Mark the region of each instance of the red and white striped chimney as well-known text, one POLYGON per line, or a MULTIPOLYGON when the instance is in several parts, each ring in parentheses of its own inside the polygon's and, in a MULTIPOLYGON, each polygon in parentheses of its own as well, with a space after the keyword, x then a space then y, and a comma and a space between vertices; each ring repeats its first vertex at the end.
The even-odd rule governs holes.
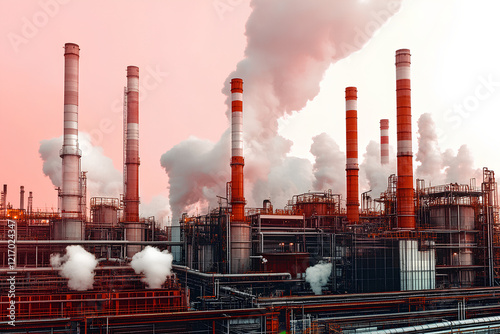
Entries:
POLYGON ((380 138, 381 156, 381 165, 385 165, 389 164, 389 119, 381 119, 380 122, 381 140, 380 138))
POLYGON ((359 223, 359 193, 358 174, 359 170, 358 161, 358 145, 357 122, 357 87, 347 87, 345 91, 346 107, 346 155, 347 197, 346 201, 347 211, 347 219, 349 223, 359 223))
POLYGON ((251 234, 250 226, 245 220, 244 176, 243 171, 244 164, 243 147, 243 80, 238 78, 231 79, 231 94, 232 98, 231 107, 231 124, 232 122, 231 139, 231 195, 230 202, 232 210, 231 233, 231 273, 244 273, 250 269, 251 234))
POLYGON ((60 155, 62 159, 62 187, 60 195, 61 197, 61 214, 62 220, 54 225, 54 238, 57 240, 81 240, 83 236, 83 226, 80 209, 81 192, 80 187, 80 163, 81 153, 78 142, 78 99, 79 77, 79 45, 71 43, 65 43, 64 102, 64 133, 63 146, 60 155))
POLYGON ((397 206, 398 228, 403 229, 415 229, 416 225, 415 218, 414 198, 413 177, 413 167, 412 163, 413 155, 412 149, 411 102, 410 58, 410 50, 406 49, 401 49, 396 51, 396 82, 397 104, 397 167, 398 175, 396 196, 397 194, 397 206))
MULTIPOLYGON (((125 163, 126 167, 126 182, 124 192, 124 221, 126 229, 126 240, 131 241, 143 241, 142 230, 139 220, 139 166, 140 162, 139 157, 139 68, 135 66, 127 66, 127 117, 126 140, 126 159, 125 163)), ((127 256, 131 257, 141 249, 141 245, 129 245, 127 248, 127 256)))

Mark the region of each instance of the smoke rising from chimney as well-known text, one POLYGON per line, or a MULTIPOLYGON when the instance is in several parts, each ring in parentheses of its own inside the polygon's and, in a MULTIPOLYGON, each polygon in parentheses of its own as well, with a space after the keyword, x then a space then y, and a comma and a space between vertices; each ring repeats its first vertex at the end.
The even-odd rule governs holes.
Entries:
MULTIPOLYGON (((103 153, 102 147, 92 145, 90 134, 80 131, 79 134, 79 145, 82 152, 82 157, 81 162, 83 171, 88 171, 87 176, 87 184, 89 196, 103 196, 119 198, 120 193, 123 191, 123 183, 122 172, 117 170, 114 166, 112 160, 103 153)), ((49 177, 55 187, 60 187, 62 184, 62 170, 61 159, 59 155, 59 151, 62 144, 63 136, 41 141, 39 151, 40 156, 43 161, 43 173, 49 177)), ((168 200, 160 195, 156 195, 149 203, 142 201, 140 209, 141 215, 146 217, 155 216, 158 220, 165 219, 170 213, 168 206, 168 200)))
POLYGON ((88 252, 79 245, 66 246, 66 254, 63 256, 57 253, 50 256, 50 262, 52 267, 58 270, 60 275, 65 278, 68 278, 68 287, 73 290, 81 291, 85 291, 93 287, 95 271, 94 270, 98 263, 94 255, 88 252))
MULTIPOLYGON (((82 152, 82 157, 81 162, 83 171, 88 171, 88 192, 96 196, 109 196, 118 197, 122 189, 122 177, 120 172, 114 167, 111 159, 103 154, 102 147, 92 145, 90 135, 81 131, 79 134, 79 145, 82 152)), ((39 152, 43 162, 43 173, 50 178, 55 187, 60 187, 62 182, 61 178, 62 172, 61 160, 59 156, 59 150, 62 144, 62 136, 59 137, 41 141, 39 152)))
MULTIPOLYGON (((292 143, 278 134, 278 119, 286 114, 299 111, 318 94, 320 82, 327 68, 333 63, 362 48, 375 32, 399 9, 400 1, 343 2, 322 0, 317 1, 283 0, 270 1, 254 0, 252 4, 253 10, 245 27, 248 41, 244 59, 238 63, 237 68, 224 83, 223 93, 228 96, 226 103, 230 104, 229 84, 231 78, 241 78, 245 81, 244 110, 245 182, 246 197, 255 200, 249 205, 255 205, 272 193, 285 194, 280 189, 289 189, 306 184, 313 178, 309 175, 298 181, 294 179, 303 175, 289 175, 274 181, 273 189, 267 189, 267 193, 262 196, 264 183, 271 181, 271 174, 293 170, 305 170, 306 163, 301 159, 288 157, 292 143)), ((177 145, 162 156, 161 162, 169 176, 170 192, 170 202, 174 217, 197 203, 206 204, 211 200, 205 194, 224 194, 223 187, 228 177, 221 184, 213 180, 228 174, 229 146, 226 133, 220 140, 225 143, 210 144, 200 139, 192 138, 177 145), (193 153, 202 150, 203 159, 196 157, 193 153), (186 156, 194 161, 186 161, 186 156), (181 188, 181 194, 175 192, 181 188)), ((273 201, 278 207, 286 204, 273 197, 273 201)), ((297 191, 307 192, 308 187, 297 191)))
POLYGON ((322 191, 326 189, 332 189, 333 192, 339 194, 345 194, 345 183, 346 181, 344 173, 339 172, 345 170, 345 153, 341 151, 339 146, 327 133, 322 133, 312 138, 313 142, 310 151, 315 158, 315 162, 313 165, 313 172, 314 176, 313 187, 315 191, 322 191))
POLYGON ((378 198, 382 192, 386 191, 388 177, 396 172, 396 161, 394 153, 390 154, 389 164, 382 165, 380 159, 380 144, 374 141, 370 141, 366 148, 366 151, 363 155, 363 161, 360 165, 361 176, 360 181, 360 186, 361 192, 372 190, 371 195, 378 198))
POLYGON ((332 263, 319 263, 314 266, 306 269, 306 276, 305 280, 310 284, 311 288, 316 295, 322 295, 322 287, 326 285, 331 274, 332 270, 332 263))
POLYGON ((431 115, 428 113, 423 113, 418 120, 418 150, 416 156, 416 161, 420 163, 416 170, 416 174, 418 178, 426 180, 426 182, 435 185, 446 183, 457 183, 468 184, 471 177, 481 180, 482 176, 481 169, 474 168, 474 163, 473 158, 467 146, 463 145, 459 148, 456 155, 453 150, 448 149, 443 153, 439 147, 436 127, 431 115))
POLYGON ((147 284, 148 288, 153 289, 159 289, 161 286, 171 274, 173 256, 167 250, 161 251, 157 247, 146 246, 142 251, 134 255, 130 264, 136 273, 137 274, 143 273, 145 276, 140 280, 147 284))

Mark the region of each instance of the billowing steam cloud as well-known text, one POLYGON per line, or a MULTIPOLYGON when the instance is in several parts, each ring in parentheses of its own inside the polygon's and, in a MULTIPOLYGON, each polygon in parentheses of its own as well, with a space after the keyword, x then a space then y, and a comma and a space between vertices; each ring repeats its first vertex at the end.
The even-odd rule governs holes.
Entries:
MULTIPOLYGON (((391 158, 388 165, 381 165, 380 152, 380 144, 374 141, 370 141, 366 148, 366 152, 363 156, 363 161, 360 165, 360 171, 362 176, 360 179, 360 187, 362 192, 372 189, 371 196, 375 198, 378 198, 382 192, 386 191, 387 187, 388 177, 392 174, 396 174, 396 159, 391 158)), ((392 154, 389 156, 393 157, 396 155, 392 154)))
MULTIPOLYGON (((103 148, 92 145, 90 135, 84 132, 79 132, 79 146, 82 152, 82 157, 81 161, 82 167, 82 171, 88 171, 87 178, 87 186, 89 193, 99 196, 109 196, 118 197, 122 189, 122 174, 114 167, 111 159, 103 154, 103 148)), ((42 140, 39 151, 41 157, 43 161, 43 173, 50 178, 54 186, 58 187, 62 186, 62 166, 59 154, 63 141, 63 136, 46 140, 42 140)))
POLYGON ((445 183, 457 183, 468 184, 471 178, 481 179, 481 169, 475 169, 473 159, 467 145, 462 145, 459 149, 456 155, 451 149, 441 152, 438 142, 438 137, 434 121, 429 113, 423 113, 418 120, 418 141, 419 147, 416 155, 416 159, 420 164, 416 170, 416 174, 417 178, 423 179, 435 185, 445 183))
POLYGON ((418 178, 427 180, 435 184, 443 184, 445 177, 443 155, 440 150, 439 144, 434 122, 430 113, 423 113, 418 120, 418 150, 416 156, 416 161, 421 163, 416 167, 416 175, 418 178))
POLYGON ((310 151, 315 157, 315 162, 313 166, 314 178, 313 186, 314 190, 319 191, 331 188, 334 193, 343 194, 345 193, 345 173, 339 172, 345 170, 345 154, 340 149, 339 145, 326 133, 323 133, 312 138, 313 140, 310 151))
POLYGON ((173 257, 167 250, 161 251, 156 247, 146 246, 142 251, 134 255, 130 264, 136 273, 137 274, 143 273, 146 276, 141 280, 147 284, 148 288, 155 289, 161 288, 161 286, 166 280, 167 276, 171 276, 171 272, 173 257))
POLYGON ((166 153, 162 155, 160 162, 165 169, 169 176, 170 200, 170 204, 174 220, 179 218, 183 210, 188 210, 193 209, 197 206, 203 208, 209 205, 214 206, 216 203, 216 195, 225 195, 225 189, 226 183, 230 178, 228 162, 229 162, 229 131, 225 131, 218 143, 214 144, 207 140, 202 140, 192 137, 178 144, 166 153))
MULTIPOLYGON (((103 154, 103 147, 95 146, 91 143, 91 138, 89 134, 81 131, 79 133, 79 146, 82 152, 82 171, 87 171, 87 188, 90 196, 105 196, 118 198, 123 191, 123 182, 122 173, 115 168, 111 159, 103 154)), ((63 140, 63 136, 46 140, 42 140, 39 150, 40 155, 43 161, 43 173, 50 178, 55 187, 62 187, 62 161, 59 152, 62 146, 63 140)), ((142 202, 140 208, 142 217, 155 216, 159 222, 165 221, 170 214, 168 207, 168 201, 166 197, 159 195, 152 198, 151 202, 142 202)))
POLYGON ((94 281, 95 269, 97 265, 98 261, 96 260, 94 255, 88 252, 79 245, 66 246, 66 254, 61 257, 60 254, 51 254, 50 261, 52 267, 59 270, 61 276, 69 279, 68 282, 68 287, 73 290, 84 291, 92 288, 94 281))
MULTIPOLYGON (((311 189, 304 187, 314 181, 316 189, 327 182, 334 182, 333 188, 338 187, 334 176, 340 172, 336 169, 329 177, 319 161, 313 170, 319 180, 313 181, 313 171, 304 160, 287 156, 293 143, 278 135, 278 118, 301 109, 318 94, 320 82, 326 69, 333 63, 360 49, 383 24, 399 9, 400 1, 373 0, 368 2, 319 0, 315 1, 289 0, 253 0, 252 4, 253 10, 245 27, 248 41, 244 59, 238 63, 237 68, 227 79, 223 91, 228 97, 227 102, 229 106, 229 83, 231 78, 238 77, 244 79, 244 124, 246 197, 255 201, 249 205, 255 205, 265 198, 271 197, 276 207, 285 206, 281 199, 295 192, 305 192, 311 189), (310 174, 283 174, 298 171, 310 174), (279 179, 271 179, 280 174, 279 179)), ((177 145, 162 156, 161 163, 169 175, 170 191, 170 202, 175 220, 184 211, 198 204, 206 205, 211 199, 207 195, 224 194, 224 185, 229 179, 229 143, 226 132, 218 144, 211 144, 199 139, 191 138, 177 145)))
POLYGON ((143 217, 149 217, 154 216, 159 224, 158 226, 165 226, 168 218, 171 214, 169 209, 169 205, 168 198, 162 195, 157 195, 152 198, 150 202, 141 202, 140 209, 140 215, 143 217))
POLYGON ((305 280, 310 284, 311 288, 316 295, 322 295, 322 287, 326 285, 331 274, 332 270, 332 263, 319 263, 314 266, 306 269, 306 276, 305 280))

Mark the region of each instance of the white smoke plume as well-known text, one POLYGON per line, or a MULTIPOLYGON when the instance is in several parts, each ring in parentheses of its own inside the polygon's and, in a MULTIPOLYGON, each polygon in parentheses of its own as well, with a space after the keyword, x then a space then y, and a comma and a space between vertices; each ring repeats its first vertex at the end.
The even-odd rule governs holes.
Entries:
POLYGON ((416 167, 416 174, 417 178, 423 179, 436 185, 444 183, 445 176, 443 172, 444 168, 443 154, 441 152, 438 141, 438 138, 434 121, 430 113, 423 113, 418 120, 418 150, 416 156, 416 161, 421 163, 416 167))
POLYGON ((462 145, 458 150, 456 156, 453 151, 449 149, 444 152, 443 157, 444 164, 446 165, 446 183, 450 183, 469 184, 471 178, 482 181, 482 173, 481 169, 474 168, 474 161, 469 149, 466 145, 462 145))
POLYGON ((94 271, 98 263, 94 255, 88 252, 79 245, 66 246, 66 253, 63 257, 59 253, 51 254, 50 261, 52 267, 58 270, 60 275, 68 279, 68 287, 73 290, 81 291, 85 291, 93 287, 95 271, 94 271))
MULTIPOLYGON (((117 170, 114 166, 112 159, 104 155, 102 147, 92 145, 90 134, 80 131, 79 134, 79 147, 82 151, 81 166, 81 171, 87 171, 87 188, 88 194, 92 197, 101 196, 118 198, 123 191, 123 181, 122 172, 117 170)), ((59 154, 63 141, 63 136, 46 140, 42 140, 40 145, 39 152, 43 162, 43 173, 50 178, 54 186, 58 187, 62 187, 62 160, 59 154)), ((140 208, 142 217, 155 216, 158 222, 166 221, 170 213, 168 199, 160 195, 156 195, 149 203, 145 202, 141 202, 140 208)))
POLYGON ((319 191, 330 189, 335 193, 341 194, 345 194, 346 188, 346 179, 344 169, 345 171, 345 153, 341 151, 339 146, 327 133, 322 133, 312 138, 313 142, 310 151, 315 157, 315 162, 313 166, 313 171, 315 179, 313 183, 314 190, 319 191))
POLYGON ((183 211, 187 211, 191 208, 196 207, 200 209, 210 206, 216 206, 217 195, 223 196, 225 193, 226 182, 230 180, 229 167, 229 131, 225 131, 218 143, 215 144, 207 140, 203 140, 192 137, 176 145, 161 157, 160 162, 165 169, 169 176, 170 204, 174 220, 179 219, 183 211))
POLYGON ((366 148, 366 151, 363 156, 363 161, 360 165, 360 186, 361 192, 371 190, 371 196, 375 198, 379 198, 381 193, 387 190, 388 177, 392 174, 396 174, 396 160, 392 158, 395 154, 392 154, 388 165, 381 165, 380 150, 380 144, 374 141, 370 141, 366 148))
POLYGON ((142 251, 134 255, 130 263, 136 274, 144 273, 145 277, 141 280, 147 284, 148 288, 155 289, 161 288, 161 286, 171 274, 173 256, 167 250, 161 251, 157 247, 146 246, 142 251))
POLYGON ((417 152, 416 159, 420 164, 416 170, 416 177, 425 180, 427 184, 439 185, 445 183, 453 183, 468 184, 471 178, 482 179, 481 169, 474 168, 474 163, 473 158, 467 146, 462 144, 456 155, 450 148, 443 153, 438 144, 438 138, 435 124, 430 114, 425 113, 420 116, 418 123, 418 143, 419 147, 417 152))
MULTIPOLYGON (((320 82, 326 69, 333 63, 361 49, 376 31, 399 9, 400 1, 373 0, 368 2, 352 1, 254 0, 251 4, 253 11, 246 24, 247 46, 244 59, 238 63, 237 68, 226 80, 223 91, 228 97, 227 102, 229 106, 230 79, 241 77, 244 81, 243 107, 244 123, 246 197, 256 200, 252 205, 273 194, 280 194, 281 190, 307 185, 312 176, 306 176, 297 184, 294 178, 303 176, 289 175, 273 182, 273 189, 263 189, 262 183, 271 182, 271 174, 276 174, 282 167, 282 171, 305 170, 304 160, 287 157, 292 143, 278 135, 278 119, 286 114, 299 111, 318 94, 320 82), (297 162, 299 167, 291 167, 297 162), (258 198, 263 191, 265 196, 258 198)), ((223 187, 229 179, 229 144, 226 133, 218 144, 210 144, 199 139, 191 138, 177 145, 162 156, 161 162, 169 176, 170 192, 170 202, 175 220, 181 212, 199 203, 204 205, 211 200, 206 194, 224 194, 223 187), (195 151, 203 152, 203 159, 194 156, 195 151)), ((274 198, 275 207, 285 205, 274 198)), ((305 192, 310 189, 304 188, 296 191, 305 192)))
MULTIPOLYGON (((103 154, 103 148, 92 145, 90 135, 84 132, 79 132, 79 147, 82 151, 81 166, 81 171, 88 171, 87 176, 87 184, 88 192, 93 196, 106 196, 119 197, 123 187, 122 174, 115 168, 111 159, 103 154)), ((62 187, 62 160, 59 154, 63 141, 63 136, 46 140, 42 140, 39 150, 40 155, 43 161, 43 173, 50 178, 55 187, 62 187)))
POLYGON ((258 179, 253 186, 253 198, 256 203, 268 197, 274 203, 285 203, 292 198, 293 195, 305 192, 311 189, 313 179, 311 162, 306 159, 294 157, 286 157, 280 165, 272 166, 266 179, 258 179))
POLYGON ((150 202, 141 202, 140 207, 140 213, 141 217, 145 217, 145 218, 149 217, 154 216, 158 224, 157 227, 162 226, 166 226, 168 218, 171 214, 169 207, 169 203, 168 198, 162 195, 157 195, 152 198, 150 202))
POLYGON ((314 266, 306 268, 306 276, 305 280, 310 284, 311 288, 316 295, 322 295, 322 287, 326 285, 331 274, 332 270, 332 263, 319 263, 314 266))

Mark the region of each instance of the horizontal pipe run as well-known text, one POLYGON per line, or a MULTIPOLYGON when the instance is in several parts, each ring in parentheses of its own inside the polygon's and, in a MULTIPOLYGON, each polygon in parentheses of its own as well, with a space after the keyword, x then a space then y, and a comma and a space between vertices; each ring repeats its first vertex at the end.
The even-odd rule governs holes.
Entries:
MULTIPOLYGON (((15 244, 24 245, 90 245, 94 244, 97 245, 153 245, 176 246, 180 246, 184 245, 184 242, 160 241, 139 241, 117 240, 17 240, 15 244)), ((8 240, 0 240, 0 245, 8 243, 8 240)))
POLYGON ((291 273, 257 273, 235 274, 225 274, 205 273, 194 270, 185 266, 173 265, 172 269, 191 273, 202 277, 209 278, 237 278, 260 277, 280 277, 285 276, 291 279, 291 273))

